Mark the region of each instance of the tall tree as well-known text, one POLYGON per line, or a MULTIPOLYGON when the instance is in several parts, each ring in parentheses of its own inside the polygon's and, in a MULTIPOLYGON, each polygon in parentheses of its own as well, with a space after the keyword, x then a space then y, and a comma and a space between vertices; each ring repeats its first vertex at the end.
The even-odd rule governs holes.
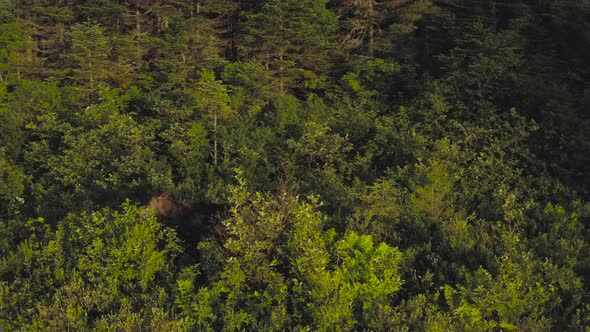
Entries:
POLYGON ((381 57, 393 48, 395 44, 400 42, 401 36, 413 32, 416 28, 416 23, 426 15, 432 14, 437 12, 431 1, 426 0, 341 0, 336 2, 336 7, 341 16, 342 39, 341 44, 347 52, 359 54, 370 57, 375 56, 376 52, 381 57))
POLYGON ((99 80, 107 78, 108 72, 108 64, 107 60, 109 49, 108 42, 104 35, 100 25, 89 22, 79 24, 75 24, 72 28, 72 57, 78 68, 76 72, 77 81, 83 84, 88 84, 89 88, 93 89, 99 80))
POLYGON ((221 145, 220 140, 220 127, 223 121, 231 117, 235 113, 229 106, 229 97, 224 86, 221 81, 217 81, 213 72, 204 70, 201 79, 195 88, 197 91, 195 92, 197 100, 197 110, 202 112, 202 116, 206 118, 211 135, 212 145, 213 143, 212 152, 213 164, 217 167, 219 162, 221 145))
POLYGON ((336 16, 326 8, 328 0, 305 0, 301 1, 289 0, 285 1, 273 0, 266 0, 258 7, 242 14, 242 30, 239 36, 238 50, 240 59, 254 58, 263 62, 268 70, 272 71, 276 79, 275 88, 279 94, 283 94, 295 85, 297 80, 303 80, 306 75, 312 78, 316 77, 325 72, 328 64, 328 55, 333 46, 333 34, 336 28, 336 16))

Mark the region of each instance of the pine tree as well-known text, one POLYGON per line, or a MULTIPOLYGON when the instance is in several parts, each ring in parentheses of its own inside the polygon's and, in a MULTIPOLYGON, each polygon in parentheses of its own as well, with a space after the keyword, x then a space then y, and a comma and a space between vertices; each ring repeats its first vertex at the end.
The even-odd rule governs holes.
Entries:
POLYGON ((238 52, 241 60, 252 58, 257 59, 264 63, 267 69, 273 72, 276 80, 275 90, 281 95, 296 84, 296 79, 301 79, 303 73, 313 76, 321 75, 325 71, 328 64, 327 57, 334 44, 332 38, 336 28, 336 16, 326 8, 328 0, 306 0, 302 1, 290 0, 267 0, 258 8, 252 11, 244 13, 242 17, 242 32, 239 38, 238 52))
POLYGON ((212 148, 212 155, 214 166, 218 167, 221 145, 219 138, 219 132, 222 121, 227 119, 232 116, 234 112, 229 106, 229 97, 224 86, 221 81, 217 81, 213 72, 204 70, 202 73, 202 77, 196 87, 197 109, 202 112, 203 116, 206 118, 209 125, 213 147, 212 148))
POLYGON ((97 24, 86 22, 87 23, 77 24, 72 27, 72 58, 78 67, 75 71, 75 76, 77 81, 88 85, 90 89, 94 88, 98 80, 106 78, 108 74, 108 66, 107 58, 109 49, 107 40, 103 34, 102 28, 97 24))

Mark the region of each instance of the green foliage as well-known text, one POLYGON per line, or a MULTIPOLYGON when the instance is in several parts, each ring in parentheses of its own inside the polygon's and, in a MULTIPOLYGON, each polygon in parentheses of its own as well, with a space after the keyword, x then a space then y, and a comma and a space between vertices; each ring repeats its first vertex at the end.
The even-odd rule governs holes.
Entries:
POLYGON ((16 23, 5 23, 0 26, 0 43, 2 51, 0 51, 0 74, 2 75, 0 78, 1 81, 5 80, 11 73, 11 68, 17 64, 18 53, 17 53, 22 46, 22 42, 20 38, 20 30, 16 23))
POLYGON ((376 331, 587 330, 590 325, 590 216, 589 193, 590 21, 588 0, 535 1, 321 0, 96 0, 90 1, 0 0, 0 330, 315 331, 376 331))
POLYGON ((328 0, 283 1, 269 0, 262 2, 260 8, 251 12, 246 12, 243 16, 243 24, 244 32, 241 36, 238 48, 244 57, 257 59, 265 64, 267 70, 271 70, 276 80, 274 90, 282 94, 295 84, 294 80, 300 80, 306 77, 313 78, 324 73, 328 62, 327 56, 333 45, 331 34, 336 30, 336 16, 326 8, 328 0))
POLYGON ((108 45, 101 28, 98 24, 87 23, 72 25, 72 49, 73 53, 72 58, 79 68, 76 72, 77 80, 83 84, 88 83, 90 88, 93 89, 97 81, 107 77, 107 67, 108 45))
MULTIPOLYGON (((374 247, 371 237, 350 233, 343 240, 335 241, 333 229, 325 232, 322 228, 326 218, 317 210, 318 200, 310 196, 309 202, 304 202, 286 192, 279 193, 276 197, 261 194, 249 195, 243 183, 232 190, 230 217, 223 221, 227 234, 222 248, 216 248, 212 243, 200 245, 206 254, 215 256, 218 249, 225 253, 225 260, 216 263, 222 265, 222 270, 209 266, 219 275, 212 278, 211 287, 202 288, 191 297, 195 303, 193 316, 199 329, 210 329, 219 326, 226 330, 257 328, 268 330, 281 330, 291 325, 300 330, 314 329, 325 330, 347 330, 357 326, 371 327, 388 322, 375 320, 375 316, 384 317, 391 309, 387 301, 399 290, 401 283, 398 268, 401 252, 382 243, 374 247), (217 311, 221 316, 211 315, 217 311)), ((195 285, 187 281, 178 287, 182 294, 195 285)))
POLYGON ((184 323, 180 320, 175 321, 165 305, 174 271, 173 263, 180 250, 174 231, 164 228, 144 209, 125 203, 122 207, 122 212, 96 212, 91 214, 71 215, 61 222, 57 230, 50 231, 49 226, 41 219, 29 221, 27 229, 29 237, 1 259, 0 272, 3 280, 0 307, 0 323, 4 329, 35 329, 39 328, 64 329, 79 329, 115 327, 123 329, 146 328, 181 329, 184 323))
POLYGON ((542 271, 548 268, 548 264, 538 264, 525 255, 518 264, 507 261, 503 262, 498 277, 494 278, 485 270, 481 268, 472 275, 468 275, 466 286, 461 286, 456 290, 449 286, 445 287, 444 293, 445 299, 453 311, 458 329, 478 331, 500 328, 509 330, 524 329, 546 330, 550 328, 552 322, 544 317, 544 310, 548 311, 558 298, 555 294, 555 285, 551 283, 547 284, 542 280, 537 280, 537 275, 543 276, 542 271))
POLYGON ((64 200, 61 204, 71 204, 75 201, 82 207, 91 208, 93 201, 100 199, 114 203, 124 197, 138 196, 145 190, 152 188, 170 188, 171 182, 167 169, 167 165, 155 158, 150 143, 153 138, 146 128, 141 126, 131 116, 113 111, 106 105, 94 105, 88 107, 81 115, 81 119, 97 116, 101 112, 108 112, 93 126, 67 132, 63 138, 64 149, 62 153, 49 156, 43 162, 50 171, 36 184, 34 193, 41 204, 41 208, 56 209, 46 204, 55 204, 51 197, 60 197, 64 200), (123 194, 117 198, 112 192, 123 194))
POLYGON ((477 21, 468 27, 468 32, 462 35, 455 48, 451 50, 449 55, 439 57, 446 70, 451 73, 448 77, 449 83, 453 86, 455 97, 459 99, 464 98, 463 93, 474 98, 484 99, 497 98, 508 89, 514 78, 514 73, 523 62, 522 53, 523 53, 522 38, 518 33, 519 26, 499 32, 493 32, 481 22, 477 21), (465 89, 458 89, 459 85, 465 89))

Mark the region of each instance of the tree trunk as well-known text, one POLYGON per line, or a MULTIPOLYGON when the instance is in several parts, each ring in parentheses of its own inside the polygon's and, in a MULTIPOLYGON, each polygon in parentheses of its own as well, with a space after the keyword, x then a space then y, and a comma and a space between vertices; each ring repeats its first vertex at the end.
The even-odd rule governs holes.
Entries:
POLYGON ((137 39, 139 39, 141 34, 141 30, 140 13, 139 9, 136 9, 135 18, 136 22, 136 33, 137 39))
POLYGON ((497 31, 497 14, 496 1, 494 0, 492 0, 491 11, 492 19, 493 21, 494 31, 497 31))
POLYGON ((374 53, 374 40, 375 28, 373 20, 375 16, 374 0, 369 0, 368 2, 367 15, 366 19, 368 19, 368 39, 367 52, 369 57, 373 57, 374 53))
POLYGON ((214 161, 214 165, 217 166, 218 162, 218 151, 217 132, 217 128, 218 118, 217 111, 215 111, 214 114, 214 120, 213 133, 214 149, 213 153, 214 161))
POLYGON ((369 27, 369 32, 368 51, 368 55, 369 57, 373 57, 374 53, 374 28, 371 24, 369 27))
POLYGON ((90 87, 93 88, 94 84, 94 78, 92 64, 91 56, 92 54, 90 50, 88 52, 88 64, 90 79, 90 87))

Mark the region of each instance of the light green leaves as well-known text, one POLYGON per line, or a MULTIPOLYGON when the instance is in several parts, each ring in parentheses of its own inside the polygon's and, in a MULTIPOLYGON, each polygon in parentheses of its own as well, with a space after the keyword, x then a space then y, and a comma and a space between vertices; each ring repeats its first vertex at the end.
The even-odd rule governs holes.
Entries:
POLYGON ((133 309, 134 323, 137 328, 151 324, 162 327, 169 323, 171 317, 167 314, 160 317, 160 322, 151 317, 153 310, 160 310, 166 297, 167 284, 172 283, 171 274, 175 258, 181 250, 173 230, 163 228, 147 210, 125 202, 120 213, 96 212, 91 214, 73 215, 62 221, 55 232, 47 232, 49 228, 40 220, 30 222, 31 236, 20 244, 18 248, 0 261, 0 274, 6 282, 0 294, 2 301, 9 300, 11 307, 0 306, 0 324, 4 324, 7 317, 16 317, 13 323, 20 327, 49 326, 53 329, 86 329, 99 326, 105 322, 112 324, 122 319, 133 309), (34 298, 36 305, 32 309, 30 301, 34 298))

